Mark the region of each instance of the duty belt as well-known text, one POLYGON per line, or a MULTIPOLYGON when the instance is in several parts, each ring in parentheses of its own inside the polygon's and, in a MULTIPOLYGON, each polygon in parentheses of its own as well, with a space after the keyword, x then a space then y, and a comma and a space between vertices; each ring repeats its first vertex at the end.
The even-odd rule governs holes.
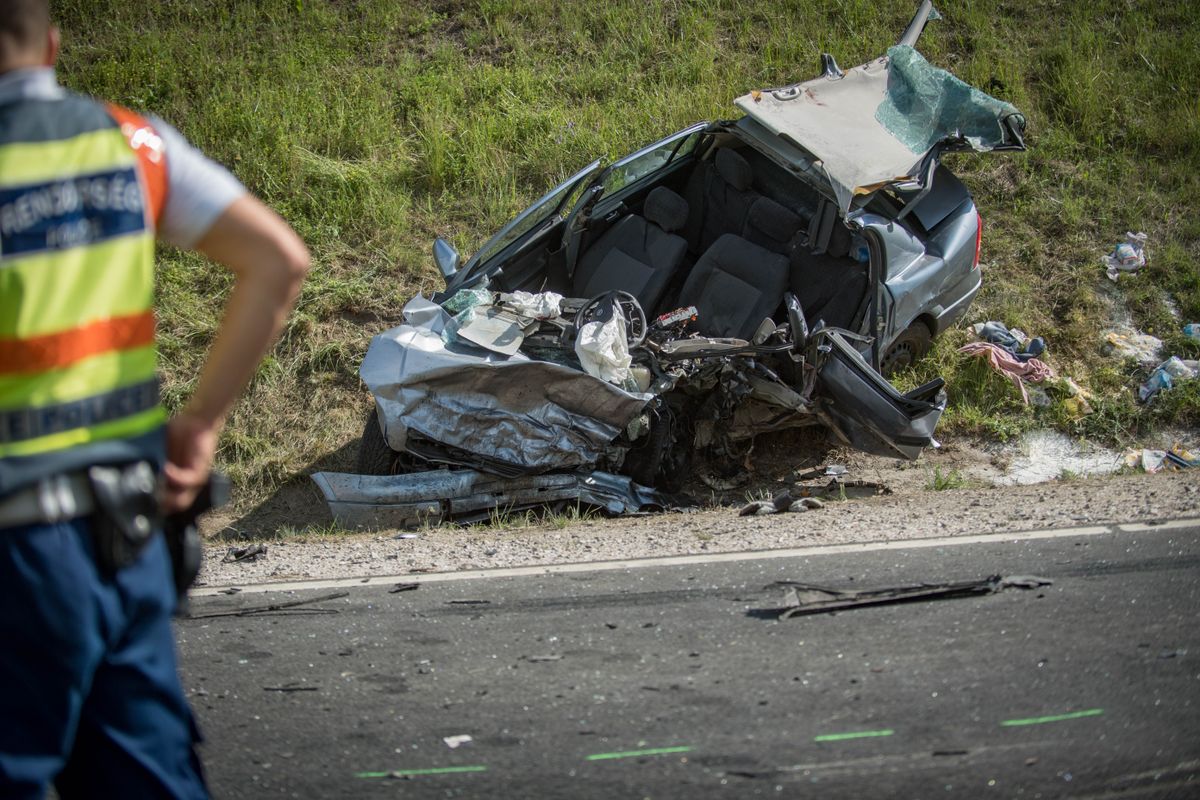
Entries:
POLYGON ((33 524, 46 524, 60 522, 91 514, 96 507, 90 480, 83 471, 49 477, 0 499, 0 529, 33 524))

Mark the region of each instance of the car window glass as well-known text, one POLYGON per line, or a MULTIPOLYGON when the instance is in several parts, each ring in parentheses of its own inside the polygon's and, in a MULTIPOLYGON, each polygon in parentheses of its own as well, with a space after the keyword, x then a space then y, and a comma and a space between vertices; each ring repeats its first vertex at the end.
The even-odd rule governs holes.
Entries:
POLYGON ((471 260, 472 264, 485 262, 522 236, 553 216, 572 192, 584 183, 583 179, 598 167, 599 162, 594 162, 583 170, 573 175, 566 181, 545 195, 519 215, 479 250, 471 260))
POLYGON ((669 163, 690 153, 694 150, 702 132, 694 128, 674 135, 653 146, 632 155, 610 167, 603 180, 604 195, 609 195, 664 167, 669 163))

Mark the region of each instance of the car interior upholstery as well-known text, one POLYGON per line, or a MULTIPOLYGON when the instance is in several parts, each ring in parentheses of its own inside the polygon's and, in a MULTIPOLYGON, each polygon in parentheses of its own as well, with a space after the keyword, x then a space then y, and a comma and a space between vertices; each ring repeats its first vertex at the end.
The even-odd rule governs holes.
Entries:
POLYGON ((850 256, 851 234, 838 220, 830 226, 823 200, 815 191, 753 148, 720 142, 692 165, 666 174, 651 186, 636 188, 585 230, 577 268, 562 284, 552 279, 550 287, 579 298, 591 298, 615 289, 635 295, 648 318, 682 307, 697 306, 696 330, 707 336, 749 339, 764 319, 788 320, 783 301, 789 291, 797 297, 808 322, 858 330, 870 281, 868 265, 850 256))
POLYGON ((619 290, 633 294, 645 310, 653 309, 683 261, 687 248, 686 240, 675 233, 684 227, 688 218, 688 204, 681 196, 661 185, 647 195, 642 208, 643 216, 631 212, 606 231, 583 255, 573 278, 574 296, 590 298, 608 291, 619 290))
POLYGON ((788 279, 788 259, 734 234, 724 234, 710 247, 692 269, 681 291, 679 301, 682 306, 695 306, 697 310, 697 326, 701 334, 708 336, 749 339, 764 319, 771 317, 782 302, 788 279))

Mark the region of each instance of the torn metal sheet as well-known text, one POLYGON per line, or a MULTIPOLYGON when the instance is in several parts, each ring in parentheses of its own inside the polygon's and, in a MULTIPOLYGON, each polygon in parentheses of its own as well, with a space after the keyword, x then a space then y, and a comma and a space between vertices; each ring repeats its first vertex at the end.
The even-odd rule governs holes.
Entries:
POLYGON ((404 528, 453 520, 463 522, 486 520, 497 512, 521 511, 564 501, 581 503, 614 515, 683 508, 691 504, 687 500, 639 485, 626 477, 602 472, 582 473, 563 473, 507 478, 473 470, 437 470, 388 476, 374 476, 327 472, 314 473, 312 477, 328 503, 337 525, 349 528, 404 528))
POLYGON ((946 406, 947 398, 940 382, 929 384, 903 395, 868 364, 863 357, 839 331, 825 330, 818 334, 828 345, 827 359, 818 372, 823 394, 822 412, 831 430, 845 443, 864 452, 913 460, 917 458, 922 450, 933 443, 933 432, 946 406))
POLYGON ((792 582, 779 582, 771 584, 785 589, 784 605, 780 607, 754 610, 752 615, 779 619, 865 607, 983 595, 995 593, 1007 588, 1029 589, 1052 584, 1049 579, 1032 576, 1014 576, 1007 578, 997 575, 980 580, 849 591, 792 582))
POLYGON ((932 66, 909 45, 889 48, 888 55, 841 73, 827 73, 815 79, 785 87, 752 92, 735 99, 735 104, 756 122, 786 142, 799 143, 816 158, 842 209, 849 210, 855 197, 900 182, 919 180, 930 173, 926 165, 935 149, 945 143, 976 150, 1023 149, 1021 134, 1026 122, 1015 108, 972 88, 944 70, 932 66))

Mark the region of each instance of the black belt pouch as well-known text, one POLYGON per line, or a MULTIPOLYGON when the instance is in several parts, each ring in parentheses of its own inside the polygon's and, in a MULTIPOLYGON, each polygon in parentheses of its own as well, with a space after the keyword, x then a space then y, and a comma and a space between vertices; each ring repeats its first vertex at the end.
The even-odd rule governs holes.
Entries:
POLYGON ((93 518, 93 534, 97 561, 103 573, 109 576, 135 561, 161 526, 162 518, 156 490, 157 483, 155 470, 147 461, 118 466, 97 466, 89 468, 88 475, 96 506, 93 518))

